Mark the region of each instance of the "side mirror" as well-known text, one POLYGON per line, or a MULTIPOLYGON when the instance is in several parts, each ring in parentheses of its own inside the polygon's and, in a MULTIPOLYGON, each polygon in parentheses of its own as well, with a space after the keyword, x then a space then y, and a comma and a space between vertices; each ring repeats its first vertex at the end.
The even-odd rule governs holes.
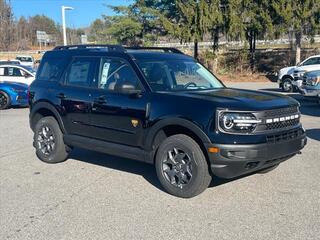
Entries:
POLYGON ((124 94, 138 96, 140 95, 142 91, 140 89, 136 89, 136 86, 133 85, 129 83, 125 83, 120 86, 119 92, 124 94))

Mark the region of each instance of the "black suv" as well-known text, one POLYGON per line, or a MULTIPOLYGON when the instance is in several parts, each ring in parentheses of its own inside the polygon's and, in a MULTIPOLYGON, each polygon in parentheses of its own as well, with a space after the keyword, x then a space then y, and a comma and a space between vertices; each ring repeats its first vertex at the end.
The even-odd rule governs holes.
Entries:
POLYGON ((299 153, 306 143, 306 134, 300 123, 299 103, 290 97, 270 93, 228 88, 203 66, 192 58, 173 48, 126 48, 114 45, 83 45, 58 47, 44 54, 35 81, 31 84, 29 93, 30 113, 30 125, 34 133, 34 146, 38 157, 44 162, 55 163, 65 161, 73 147, 84 148, 154 164, 158 178, 165 190, 173 195, 186 198, 196 196, 207 188, 213 175, 224 178, 232 178, 254 172, 268 172, 280 163, 299 153))

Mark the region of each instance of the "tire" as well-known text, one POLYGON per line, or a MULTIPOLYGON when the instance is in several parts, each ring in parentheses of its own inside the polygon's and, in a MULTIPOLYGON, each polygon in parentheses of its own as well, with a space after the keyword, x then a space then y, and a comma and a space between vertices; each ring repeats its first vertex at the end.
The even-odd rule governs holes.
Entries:
POLYGON ((258 172, 260 174, 265 174, 269 172, 274 170, 275 169, 280 165, 278 164, 275 165, 270 167, 269 167, 258 172))
POLYGON ((294 87, 293 87, 292 83, 292 79, 288 78, 285 78, 282 83, 282 90, 285 92, 293 92, 294 87))
POLYGON ((34 132, 34 146, 36 150, 36 154, 39 159, 44 162, 49 163, 58 163, 62 162, 66 160, 68 156, 68 147, 64 143, 63 138, 63 134, 59 126, 59 125, 54 117, 44 117, 39 120, 36 124, 34 132))
POLYGON ((203 192, 209 185, 212 178, 209 172, 207 161, 199 145, 191 137, 181 134, 174 135, 165 139, 159 148, 156 155, 155 166, 157 175, 160 182, 163 187, 168 193, 178 197, 189 198, 196 196, 203 192))
POLYGON ((9 96, 6 92, 2 91, 0 91, 0 110, 2 110, 7 109, 10 105, 11 100, 9 96))

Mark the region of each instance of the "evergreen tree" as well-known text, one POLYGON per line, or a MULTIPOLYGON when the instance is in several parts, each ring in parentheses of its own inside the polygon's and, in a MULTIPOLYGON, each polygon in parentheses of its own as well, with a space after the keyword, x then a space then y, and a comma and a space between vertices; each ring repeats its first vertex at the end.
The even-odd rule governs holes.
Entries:
POLYGON ((227 3, 226 12, 227 18, 226 25, 227 33, 230 38, 238 40, 248 40, 250 48, 250 61, 251 69, 254 70, 255 59, 256 41, 259 36, 263 38, 267 35, 272 36, 273 30, 272 19, 270 15, 270 4, 268 0, 258 0, 254 1, 250 0, 230 0, 226 1, 226 5, 227 3))

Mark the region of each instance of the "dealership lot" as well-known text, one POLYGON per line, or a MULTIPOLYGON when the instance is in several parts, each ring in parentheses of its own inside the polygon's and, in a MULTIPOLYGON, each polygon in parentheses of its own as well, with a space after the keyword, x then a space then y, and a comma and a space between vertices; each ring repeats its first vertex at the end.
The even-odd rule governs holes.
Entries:
MULTIPOLYGON (((199 196, 192 199, 180 199, 169 195, 162 190, 156 176, 153 166, 142 163, 79 149, 73 151, 68 161, 54 166, 40 162, 36 157, 32 145, 32 133, 28 125, 28 109, 12 109, 0 112, 0 239, 180 239, 319 239, 320 211, 320 106, 313 102, 304 100, 296 94, 291 94, 302 103, 302 122, 307 131, 308 143, 302 155, 298 155, 284 163, 280 167, 265 175, 255 174, 233 181, 228 181, 215 178, 209 189, 199 196)), ((276 83, 239 83, 230 85, 235 87, 276 91, 276 83)))

